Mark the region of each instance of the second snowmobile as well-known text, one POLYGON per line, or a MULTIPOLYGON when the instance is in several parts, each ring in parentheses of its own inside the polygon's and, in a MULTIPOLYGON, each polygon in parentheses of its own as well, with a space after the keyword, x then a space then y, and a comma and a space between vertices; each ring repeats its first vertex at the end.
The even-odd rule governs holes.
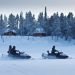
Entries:
POLYGON ((58 52, 60 53, 56 52, 56 53, 52 54, 54 53, 48 53, 50 54, 44 53, 42 53, 42 58, 47 59, 45 58, 50 59, 66 59, 70 57, 62 52, 58 52))

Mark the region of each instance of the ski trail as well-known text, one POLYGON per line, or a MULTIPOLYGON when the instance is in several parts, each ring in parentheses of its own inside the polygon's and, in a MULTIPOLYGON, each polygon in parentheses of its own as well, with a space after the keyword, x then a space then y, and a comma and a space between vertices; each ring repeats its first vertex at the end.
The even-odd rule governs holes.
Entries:
POLYGON ((22 69, 22 67, 15 64, 12 64, 12 66, 9 66, 13 69, 11 70, 16 70, 17 73, 18 71, 21 75, 25 75, 25 73, 22 69), (21 68, 16 68, 19 67, 21 68))

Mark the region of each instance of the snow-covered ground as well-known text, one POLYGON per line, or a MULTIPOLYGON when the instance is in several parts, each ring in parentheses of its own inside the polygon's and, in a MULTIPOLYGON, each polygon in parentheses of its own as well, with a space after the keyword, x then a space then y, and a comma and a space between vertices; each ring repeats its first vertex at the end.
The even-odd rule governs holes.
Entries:
POLYGON ((30 36, 28 41, 28 37, 23 37, 17 36, 15 37, 4 37, 0 38, 0 75, 75 75, 75 70, 74 72, 75 68, 75 40, 68 41, 62 40, 64 39, 59 39, 58 41, 54 40, 53 41, 51 37, 34 37, 30 36), (42 59, 41 55, 42 53, 43 52, 47 52, 45 51, 50 50, 50 52, 53 45, 55 45, 57 50, 61 51, 70 56, 70 58, 68 59, 42 59), (7 56, 8 47, 11 43, 11 45, 16 45, 17 50, 23 51, 32 56, 32 58, 27 60, 25 59, 14 59, 10 57, 7 56))

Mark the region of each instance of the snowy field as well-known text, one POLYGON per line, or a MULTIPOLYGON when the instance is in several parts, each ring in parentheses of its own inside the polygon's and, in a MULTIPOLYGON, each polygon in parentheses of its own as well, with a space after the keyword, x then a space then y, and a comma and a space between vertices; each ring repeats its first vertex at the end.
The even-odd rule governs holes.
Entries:
POLYGON ((64 39, 59 39, 58 41, 56 40, 52 40, 52 38, 50 37, 29 37, 29 39, 28 41, 28 37, 23 37, 18 36, 14 37, 4 37, 0 38, 0 75, 75 75, 75 40, 67 41, 62 40, 64 39), (50 52, 53 45, 55 45, 57 50, 61 51, 70 56, 70 58, 68 59, 42 59, 41 55, 43 51, 44 53, 48 50, 50 50, 50 52), (8 57, 7 53, 8 49, 8 47, 10 44, 13 45, 15 45, 17 49, 18 50, 23 51, 32 56, 32 58, 27 60, 25 59, 13 59, 15 58, 8 57))

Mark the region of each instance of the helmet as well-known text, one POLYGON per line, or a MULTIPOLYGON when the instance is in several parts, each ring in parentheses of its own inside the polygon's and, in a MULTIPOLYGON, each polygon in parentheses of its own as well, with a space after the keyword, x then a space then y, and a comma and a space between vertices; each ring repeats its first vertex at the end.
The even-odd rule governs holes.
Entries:
POLYGON ((46 52, 49 53, 49 50, 46 52))
POLYGON ((53 45, 53 48, 55 48, 55 45, 53 45))
POLYGON ((13 46, 13 49, 17 48, 15 47, 17 46, 13 46))

